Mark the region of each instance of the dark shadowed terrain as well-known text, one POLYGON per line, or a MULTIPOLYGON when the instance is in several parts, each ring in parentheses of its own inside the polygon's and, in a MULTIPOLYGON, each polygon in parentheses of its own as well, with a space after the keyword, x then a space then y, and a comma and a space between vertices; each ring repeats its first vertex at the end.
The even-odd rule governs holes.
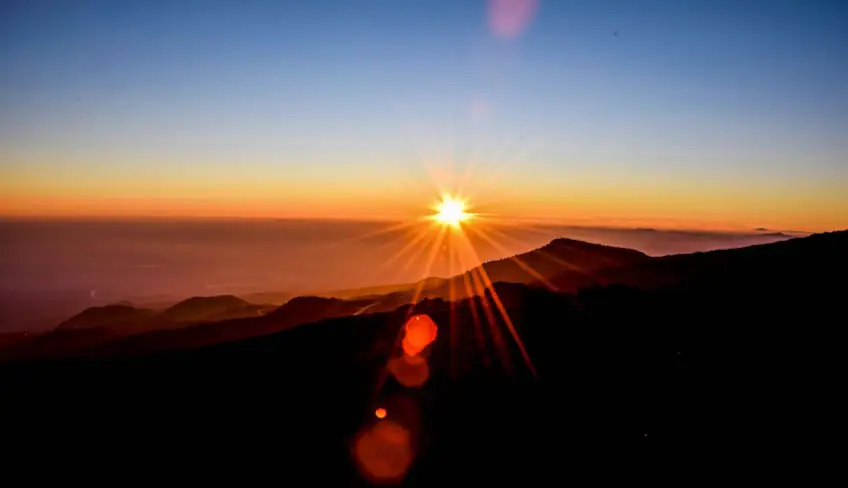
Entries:
MULTIPOLYGON (((796 469, 811 469, 827 460, 840 381, 832 351, 842 321, 843 278, 848 270, 848 232, 837 232, 748 248, 651 259, 635 253, 627 265, 595 268, 598 282, 569 295, 529 283, 497 283, 494 288, 533 362, 534 376, 499 313, 486 314, 492 293, 451 303, 436 297, 415 305, 414 313, 427 313, 439 326, 438 337, 428 350, 429 380, 420 388, 404 388, 385 368, 397 351, 401 328, 412 312, 407 308, 354 315, 368 302, 304 298, 260 317, 204 325, 214 335, 235 327, 257 327, 210 346, 149 353, 131 339, 86 349, 79 358, 8 362, 0 367, 2 441, 25 459, 78 461, 161 475, 174 469, 205 480, 222 468, 270 477, 281 484, 356 485, 364 483, 351 453, 358 432, 374 423, 374 409, 382 405, 410 434, 414 459, 402 482, 423 487, 458 482, 484 483, 514 479, 537 486, 573 473, 628 479, 687 471, 689 478, 708 468, 708 476, 746 474, 765 480, 796 469), (260 328, 273 316, 297 316, 301 325, 272 332, 260 328)), ((156 342, 162 331, 134 338, 156 342)), ((568 283, 567 269, 549 281, 568 283)), ((612 248, 611 255, 632 254, 612 248)))

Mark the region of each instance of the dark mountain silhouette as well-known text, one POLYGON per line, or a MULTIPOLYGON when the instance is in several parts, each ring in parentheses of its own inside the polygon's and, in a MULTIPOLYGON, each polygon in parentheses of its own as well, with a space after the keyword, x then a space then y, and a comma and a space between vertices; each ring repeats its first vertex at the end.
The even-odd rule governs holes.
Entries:
POLYGON ((232 295, 220 295, 207 297, 193 297, 180 302, 166 309, 159 315, 160 319, 176 322, 192 322, 227 319, 240 317, 261 315, 268 306, 256 305, 232 295))
POLYGON ((0 341, 0 357, 9 359, 24 358, 59 357, 68 352, 104 344, 128 335, 151 330, 171 324, 157 319, 157 314, 153 309, 137 308, 126 302, 98 307, 91 307, 62 322, 52 331, 39 334, 16 334, 11 338, 15 340, 0 341))
MULTIPOLYGON (((624 279, 661 276, 649 286, 619 284, 591 287, 574 294, 557 293, 543 287, 498 282, 494 287, 511 320, 482 312, 491 294, 450 303, 434 298, 389 312, 336 317, 268 335, 198 348, 128 358, 110 344, 91 357, 54 361, 8 363, 0 367, 3 400, 0 430, 21 457, 97 460, 164 474, 165 468, 147 459, 153 444, 158 457, 201 458, 206 471, 183 460, 174 468, 200 478, 218 463, 245 473, 307 480, 321 485, 356 485, 362 480, 350 453, 358 431, 373 423, 375 407, 387 406, 388 418, 410 431, 415 459, 404 480, 414 486, 514 481, 535 486, 566 472, 631 478, 635 473, 684 475, 708 471, 715 475, 783 476, 794 465, 808 477, 808 459, 826 460, 837 412, 841 369, 836 364, 843 287, 838 284, 848 272, 848 231, 747 248, 657 259, 634 265, 624 279), (410 313, 427 313, 439 326, 438 337, 428 351, 429 379, 421 388, 404 388, 386 373, 387 361, 397 352, 399 334, 410 313), (534 378, 509 330, 516 329, 538 375, 534 378), (77 448, 82 437, 87 440, 84 452, 77 448)), ((348 314, 357 307, 345 301, 296 300, 291 311, 321 305, 348 314)))
POLYGON ((465 298, 480 293, 485 286, 485 279, 480 272, 480 268, 491 283, 505 282, 547 287, 555 291, 571 291, 600 283, 594 276, 597 270, 609 268, 626 267, 649 261, 650 257, 638 251, 563 238, 559 238, 540 248, 508 258, 484 263, 481 267, 473 269, 459 276, 423 287, 422 297, 450 300, 465 298), (550 280, 557 277, 557 284, 550 280))
MULTIPOLYGON (((143 354, 159 350, 197 347, 273 333, 298 325, 327 318, 356 314, 387 312, 409 304, 415 299, 459 300, 480 293, 486 286, 479 269, 483 269, 491 282, 512 282, 544 287, 558 292, 573 292, 589 287, 616 283, 645 288, 673 283, 705 266, 697 264, 713 253, 651 258, 637 251, 566 239, 555 239, 546 246, 514 257, 485 263, 480 267, 451 279, 429 278, 414 285, 417 289, 408 289, 381 295, 371 295, 349 300, 321 297, 296 297, 278 308, 257 306, 233 296, 195 297, 179 303, 145 321, 129 324, 118 315, 111 325, 105 317, 98 323, 100 327, 115 326, 120 332, 81 332, 77 334, 46 334, 0 349, 0 358, 44 357, 48 356, 98 354, 102 355, 143 354)), ((388 290, 410 285, 396 285, 378 288, 388 290)))
POLYGON ((769 243, 797 236, 803 236, 809 234, 784 231, 787 235, 777 236, 753 232, 741 232, 694 230, 666 230, 647 228, 624 229, 567 227, 562 229, 563 236, 608 245, 637 249, 651 256, 663 256, 673 254, 684 254, 723 249, 738 248, 752 245, 769 243))
POLYGON ((176 326, 182 324, 214 321, 263 315, 274 308, 273 306, 253 304, 232 295, 222 295, 207 297, 194 297, 184 300, 158 312, 148 308, 138 308, 129 302, 124 302, 98 307, 90 307, 60 324, 55 328, 63 330, 103 328, 122 329, 129 333, 176 326))
MULTIPOLYGON (((445 300, 458 300, 481 292, 485 284, 476 268, 452 279, 428 278, 417 283, 385 286, 343 291, 334 294, 352 298, 297 297, 276 308, 252 304, 235 296, 194 297, 178 303, 162 312, 131 324, 118 314, 110 324, 107 310, 100 311, 95 327, 120 327, 120 333, 50 334, 16 347, 14 353, 0 349, 0 357, 19 357, 64 354, 90 354, 89 349, 110 341, 121 354, 140 354, 162 349, 190 348, 272 333, 297 325, 326 318, 363 313, 387 312, 410 303, 415 299, 438 298, 445 300)), ((509 258, 485 263, 481 267, 491 282, 512 282, 543 286, 551 286, 547 278, 557 276, 558 282, 554 290, 571 291, 600 283, 593 275, 595 270, 644 262, 651 259, 642 253, 628 249, 606 246, 568 239, 556 239, 541 248, 509 258), (544 282, 537 282, 539 277, 546 278, 544 282)), ((84 321, 77 321, 77 328, 83 328, 84 321)))
MULTIPOLYGON (((275 333, 294 326, 329 318, 359 314, 375 303, 375 299, 355 300, 346 300, 318 297, 297 297, 264 315, 250 314, 246 317, 236 317, 210 322, 179 323, 167 322, 158 315, 129 333, 112 327, 74 331, 58 331, 34 337, 27 342, 14 344, 14 348, 0 349, 0 359, 59 357, 139 355, 164 350, 193 348, 275 333)), ((191 303, 193 312, 198 301, 191 299, 181 303, 191 303)), ((235 309, 241 313, 245 309, 235 309)), ((223 312, 231 314, 231 309, 223 312)))
POLYGON ((158 312, 147 308, 136 308, 127 302, 99 307, 91 307, 61 323, 52 331, 40 334, 14 334, 0 341, 0 359, 57 357, 72 354, 79 354, 87 349, 141 334, 192 327, 206 323, 216 323, 228 320, 260 317, 276 308, 271 305, 256 305, 231 295, 208 297, 195 297, 187 299, 158 312))
POLYGON ((539 281, 539 277, 548 278, 559 275, 564 272, 571 272, 588 274, 597 269, 629 266, 650 260, 648 256, 638 251, 590 243, 571 239, 558 238, 541 248, 506 259, 485 263, 483 268, 493 282, 532 283, 539 281))
POLYGON ((84 354, 100 356, 115 356, 147 354, 156 351, 176 349, 189 349, 275 333, 295 326, 328 318, 356 315, 372 304, 372 300, 348 300, 314 297, 296 297, 263 317, 240 318, 169 330, 162 330, 137 335, 113 342, 103 347, 83 351, 84 354))
POLYGON ((253 293, 242 295, 239 297, 250 303, 260 305, 268 304, 277 305, 281 305, 295 296, 287 292, 261 292, 259 293, 253 293))
POLYGON ((134 325, 151 318, 156 312, 152 310, 136 308, 128 304, 115 304, 99 307, 92 307, 88 308, 58 325, 57 329, 67 330, 72 329, 80 329, 106 327, 119 327, 123 325, 134 325))
POLYGON ((294 298, 269 314, 269 318, 276 319, 286 317, 300 323, 316 320, 323 318, 358 314, 375 302, 371 299, 346 300, 333 298, 306 296, 294 298))
POLYGON ((598 283, 593 277, 594 271, 606 268, 629 266, 649 260, 650 257, 638 251, 558 237, 543 247, 503 259, 487 262, 462 274, 448 279, 428 278, 384 295, 374 310, 390 310, 411 302, 416 295, 420 298, 440 298, 446 300, 455 300, 479 294, 485 285, 485 280, 479 270, 484 271, 489 281, 519 283, 544 286, 563 291, 570 291, 598 283), (549 279, 559 277, 559 284, 553 287, 549 279), (565 283, 570 276, 572 283, 565 283))
MULTIPOLYGON (((789 265, 802 265, 804 259, 812 259, 812 255, 820 249, 828 256, 832 255, 837 262, 841 258, 833 247, 845 239, 846 232, 821 234, 740 248, 689 254, 665 256, 651 259, 632 266, 611 268, 600 270, 594 275, 600 284, 619 284, 633 287, 649 289, 661 286, 700 280, 705 281, 721 281, 729 270, 762 276, 771 275, 778 279, 781 272, 789 265)), ((566 275, 552 279, 553 284, 560 284, 569 280, 570 276, 566 275)), ((786 270, 788 278, 794 270, 786 270)))

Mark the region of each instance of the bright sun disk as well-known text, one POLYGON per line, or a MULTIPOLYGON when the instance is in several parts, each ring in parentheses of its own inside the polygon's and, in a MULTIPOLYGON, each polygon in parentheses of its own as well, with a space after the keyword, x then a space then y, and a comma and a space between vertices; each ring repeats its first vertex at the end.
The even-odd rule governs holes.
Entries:
POLYGON ((472 215, 466 211, 464 202, 446 195, 436 208, 437 212, 434 217, 438 222, 455 227, 459 227, 462 222, 468 219, 472 215))

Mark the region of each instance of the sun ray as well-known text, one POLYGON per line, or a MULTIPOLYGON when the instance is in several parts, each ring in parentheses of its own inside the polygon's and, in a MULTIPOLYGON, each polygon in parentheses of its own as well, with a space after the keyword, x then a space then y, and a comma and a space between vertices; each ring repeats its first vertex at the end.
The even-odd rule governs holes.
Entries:
MULTIPOLYGON (((523 359, 531 373, 535 376, 537 376, 536 370, 516 329, 485 270, 482 265, 476 268, 479 272, 486 290, 490 291, 492 300, 496 308, 501 315, 507 328, 516 344, 523 359)), ((473 248, 469 243, 470 251, 476 254, 473 248)))
MULTIPOLYGON (((552 283, 542 274, 516 256, 510 256, 509 259, 516 263, 518 266, 540 282, 547 288, 553 291, 557 291, 557 287, 552 283)), ((509 251, 505 247, 498 243, 479 229, 470 229, 476 234, 494 247, 500 252, 509 255, 509 251)))
MULTIPOLYGON (((590 270, 585 269, 560 257, 554 255, 543 249, 536 249, 534 252, 543 257, 555 263, 561 267, 584 275, 596 281, 601 281, 597 274, 590 270)), ((489 231, 492 232, 497 233, 504 238, 510 239, 514 242, 526 247, 526 243, 523 242, 500 229, 490 228, 489 231)), ((554 285, 554 290, 557 290, 554 285)))
POLYGON ((540 255, 562 266, 570 269, 576 271, 586 274, 594 278, 594 274, 590 271, 586 270, 575 264, 563 259, 556 256, 545 251, 540 251, 540 255))
POLYGON ((416 233, 414 226, 400 231, 400 235, 390 241, 379 246, 381 252, 386 251, 388 258, 379 265, 370 271, 367 278, 361 280, 362 285, 366 285, 376 281, 381 274, 401 258, 428 234, 425 224, 420 224, 420 220, 418 223, 419 227, 416 233), (406 242, 400 250, 393 252, 388 251, 402 242, 406 242), (416 237, 410 239, 411 234, 416 237))
POLYGON ((429 234, 428 229, 419 229, 415 237, 407 242, 401 249, 389 256, 390 257, 378 267, 378 273, 393 265, 407 253, 412 249, 429 234))
MULTIPOLYGON (((489 325, 489 334, 498 357, 505 372, 509 374, 513 371, 508 349, 502 336, 499 323, 491 306, 486 292, 486 288, 480 274, 480 266, 471 269, 467 274, 471 279, 473 290, 470 296, 471 301, 479 300, 482 309, 485 317, 489 325)), ((463 242, 468 253, 474 255, 473 245, 466 238, 463 242)))
POLYGON ((526 240, 518 237, 500 228, 488 226, 484 228, 487 233, 491 233, 490 237, 494 239, 496 236, 498 240, 505 241, 509 241, 517 252, 522 252, 532 250, 540 253, 544 253, 543 249, 538 246, 546 244, 550 241, 541 242, 537 239, 526 240))
POLYGON ((489 362, 487 350, 481 326, 476 295, 472 290, 471 284, 469 280, 469 273, 467 272, 462 274, 463 281, 472 317, 476 340, 485 366, 489 367, 489 362))
MULTIPOLYGON (((509 240, 513 243, 517 245, 522 248, 532 248, 533 244, 531 244, 505 231, 503 227, 493 226, 485 226, 486 230, 495 234, 497 234, 500 238, 509 240)), ((513 227, 512 229, 523 229, 520 227, 513 227)))
MULTIPOLYGON (((415 259, 421 255, 426 253, 429 245, 434 245, 425 243, 420 246, 415 248, 409 255, 402 269, 408 269, 415 259)), ((439 238, 439 234, 433 234, 433 228, 427 228, 422 231, 421 235, 422 239, 418 239, 419 242, 423 240, 427 237, 432 237, 430 243, 434 243, 439 238)), ((419 280, 427 279, 430 276, 425 276, 419 280)), ((427 271, 429 273, 429 266, 427 271)))
MULTIPOLYGON (((332 241, 323 245, 327 249, 333 249, 342 248, 371 239, 385 235, 396 233, 398 234, 386 242, 375 244, 375 248, 381 252, 388 251, 402 242, 408 242, 409 237, 416 227, 420 228, 425 226, 426 218, 420 218, 407 222, 390 223, 386 222, 387 226, 376 230, 357 235, 355 235, 332 241)), ((389 261, 385 261, 378 267, 372 270, 369 277, 364 279, 359 279, 359 286, 368 286, 378 278, 380 274, 390 264, 389 261)), ((336 281, 345 274, 344 270, 336 269, 329 277, 334 281, 336 281)), ((314 291, 319 294, 328 290, 314 291)))
POLYGON ((370 239, 397 232, 401 232, 409 229, 421 224, 422 219, 416 219, 411 221, 394 223, 386 227, 370 232, 334 241, 331 245, 340 246, 348 244, 352 242, 357 242, 370 239))
POLYGON ((446 227, 441 227, 438 232, 438 235, 435 237, 425 264, 425 271, 421 280, 417 283, 410 304, 414 306, 410 308, 408 313, 411 314, 415 304, 416 304, 425 284, 425 280, 430 276, 430 270, 443 240, 446 231, 446 227))
MULTIPOLYGON (((540 255, 556 263, 565 268, 583 273, 594 279, 598 279, 594 273, 566 260, 552 254, 542 249, 537 249, 536 252, 540 255)), ((495 230, 493 231, 498 232, 504 237, 511 238, 516 241, 521 242, 513 237, 501 231, 495 230)))
POLYGON ((490 305, 485 286, 479 275, 479 270, 476 269, 471 273, 477 294, 471 299, 479 299, 489 326, 489 329, 493 345, 503 368, 506 373, 513 373, 512 364, 507 347, 500 330, 500 326, 490 305))
POLYGON ((454 377, 456 361, 455 355, 456 355, 457 328, 456 305, 457 296, 456 291, 456 280, 453 278, 456 272, 455 265, 455 257, 456 253, 455 248, 451 234, 448 234, 448 243, 447 247, 449 258, 449 272, 451 277, 448 281, 449 285, 449 337, 450 341, 449 348, 449 356, 451 377, 454 377))

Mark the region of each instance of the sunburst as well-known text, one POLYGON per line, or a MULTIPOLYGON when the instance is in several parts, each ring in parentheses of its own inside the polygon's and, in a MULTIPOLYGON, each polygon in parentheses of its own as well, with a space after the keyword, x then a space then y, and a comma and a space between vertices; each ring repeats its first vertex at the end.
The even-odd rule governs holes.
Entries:
POLYGON ((434 220, 440 223, 454 228, 458 228, 472 217, 471 213, 467 212, 465 202, 455 197, 445 194, 435 208, 436 212, 433 216, 434 220))

